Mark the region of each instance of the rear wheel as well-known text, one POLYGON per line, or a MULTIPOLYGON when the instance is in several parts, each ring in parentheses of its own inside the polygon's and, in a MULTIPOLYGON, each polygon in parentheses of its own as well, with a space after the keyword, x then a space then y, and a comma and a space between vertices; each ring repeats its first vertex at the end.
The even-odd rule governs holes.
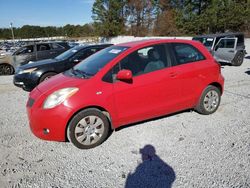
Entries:
POLYGON ((48 72, 50 73, 45 73, 40 79, 39 83, 40 83, 47 80, 52 77, 56 75, 56 73, 52 72, 48 72))
POLYGON ((70 141, 78 148, 83 149, 89 149, 97 146, 104 142, 108 135, 110 129, 110 125, 108 119, 100 110, 94 109, 86 109, 76 114, 70 122, 67 129, 67 136, 70 141))
POLYGON ((220 103, 221 98, 221 94, 220 90, 216 87, 211 85, 209 85, 203 92, 200 98, 199 103, 198 103, 196 108, 194 109, 198 112, 202 114, 207 115, 214 113, 218 108, 220 103))
POLYGON ((244 53, 242 52, 238 52, 234 58, 232 62, 232 65, 235 66, 239 66, 243 63, 244 59, 244 53))
POLYGON ((0 75, 10 75, 14 74, 14 69, 11 65, 5 64, 1 64, 0 67, 0 75))

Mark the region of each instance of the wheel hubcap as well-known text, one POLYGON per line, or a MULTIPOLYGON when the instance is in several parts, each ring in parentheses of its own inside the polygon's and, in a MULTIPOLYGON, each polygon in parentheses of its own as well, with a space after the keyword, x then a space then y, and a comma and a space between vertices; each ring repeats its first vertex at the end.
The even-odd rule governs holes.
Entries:
POLYGON ((104 122, 97 116, 87 116, 85 117, 79 121, 75 129, 75 137, 78 142, 84 145, 91 145, 95 143, 102 137, 104 130, 104 122))
POLYGON ((205 96, 203 103, 206 110, 210 112, 215 110, 217 108, 219 101, 219 95, 216 91, 212 90, 213 91, 209 91, 205 96))

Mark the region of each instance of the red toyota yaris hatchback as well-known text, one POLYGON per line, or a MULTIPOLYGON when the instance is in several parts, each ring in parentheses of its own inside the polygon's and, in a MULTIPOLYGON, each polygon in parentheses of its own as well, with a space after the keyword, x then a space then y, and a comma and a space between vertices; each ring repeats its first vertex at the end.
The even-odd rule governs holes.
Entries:
POLYGON ((121 44, 109 47, 89 57, 73 68, 42 83, 31 92, 27 104, 27 109, 31 130, 38 137, 45 140, 64 141, 68 139, 77 147, 83 149, 92 148, 100 144, 107 138, 109 131, 124 125, 161 116, 186 109, 194 109, 202 114, 210 114, 216 111, 220 103, 220 99, 223 91, 224 80, 220 70, 220 66, 202 44, 194 41, 180 40, 146 40, 121 44))

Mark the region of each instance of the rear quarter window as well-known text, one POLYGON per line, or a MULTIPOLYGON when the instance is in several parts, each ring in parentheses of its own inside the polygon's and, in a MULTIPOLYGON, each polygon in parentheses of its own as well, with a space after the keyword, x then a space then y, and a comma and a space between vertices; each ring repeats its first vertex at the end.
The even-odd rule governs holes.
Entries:
POLYGON ((172 44, 174 52, 176 58, 177 64, 178 65, 194 62, 204 60, 205 58, 203 54, 197 49, 193 46, 189 44, 179 43, 174 43, 172 44))
POLYGON ((64 47, 59 44, 53 43, 51 43, 51 48, 54 49, 63 49, 64 47))
POLYGON ((50 45, 48 44, 37 44, 37 51, 46 51, 51 49, 50 45))

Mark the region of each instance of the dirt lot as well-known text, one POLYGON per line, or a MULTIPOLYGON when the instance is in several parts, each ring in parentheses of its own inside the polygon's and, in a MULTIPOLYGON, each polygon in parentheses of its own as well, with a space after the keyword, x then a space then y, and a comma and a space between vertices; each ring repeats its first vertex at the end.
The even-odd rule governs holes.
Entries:
POLYGON ((12 76, 0 77, 0 103, 2 107, 0 113, 0 187, 103 187, 172 187, 209 187, 250 187, 250 55, 240 67, 223 66, 222 71, 225 78, 225 90, 220 108, 214 115, 204 116, 191 111, 184 112, 125 128, 113 133, 108 140, 99 147, 89 150, 79 150, 69 143, 63 143, 43 141, 33 136, 29 128, 25 107, 28 94, 20 89, 13 86, 12 81, 12 76))

